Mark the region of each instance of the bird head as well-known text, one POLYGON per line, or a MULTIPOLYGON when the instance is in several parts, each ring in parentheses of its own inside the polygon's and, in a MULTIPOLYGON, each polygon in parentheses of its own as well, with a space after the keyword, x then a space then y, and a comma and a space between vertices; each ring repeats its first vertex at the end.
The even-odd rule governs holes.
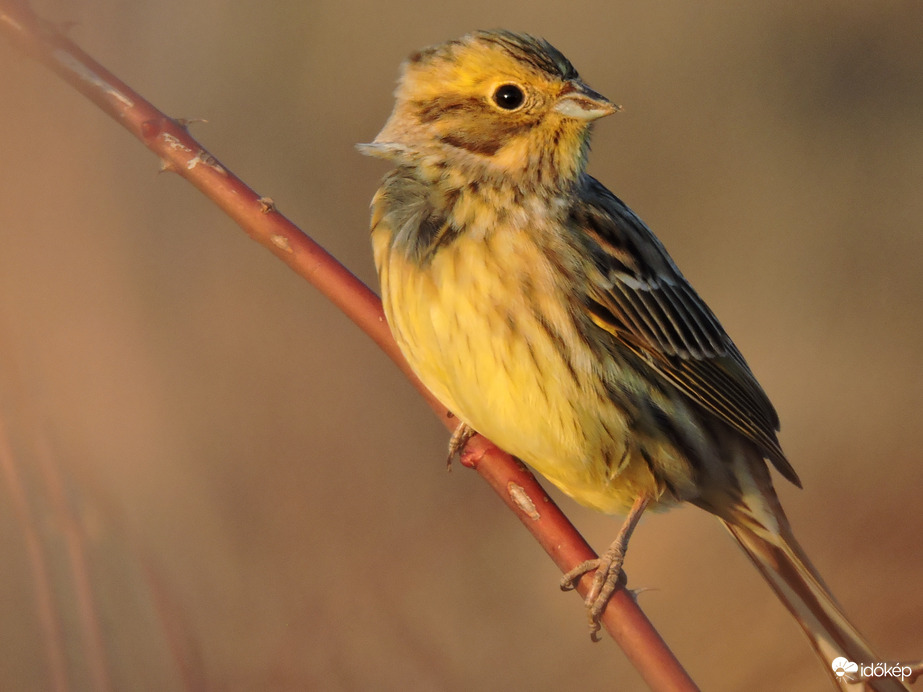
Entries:
POLYGON ((596 119, 614 113, 620 108, 587 86, 564 55, 544 40, 506 31, 477 31, 459 39, 418 51, 405 61, 395 94, 396 102, 390 118, 371 144, 360 145, 361 152, 403 164, 434 168, 459 167, 471 175, 519 179, 524 184, 554 185, 575 179, 584 169, 591 125, 596 119))

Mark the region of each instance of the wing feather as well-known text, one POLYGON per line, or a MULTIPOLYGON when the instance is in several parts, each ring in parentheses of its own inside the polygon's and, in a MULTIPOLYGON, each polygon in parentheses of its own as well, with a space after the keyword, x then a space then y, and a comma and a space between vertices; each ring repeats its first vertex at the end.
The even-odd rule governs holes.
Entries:
POLYGON ((800 486, 800 481, 781 449, 776 435, 779 425, 778 415, 740 353, 711 311, 685 279, 655 236, 621 201, 591 177, 586 192, 572 212, 571 221, 589 242, 588 250, 598 271, 592 276, 585 302, 593 321, 612 335, 692 400, 754 442, 786 478, 800 486))

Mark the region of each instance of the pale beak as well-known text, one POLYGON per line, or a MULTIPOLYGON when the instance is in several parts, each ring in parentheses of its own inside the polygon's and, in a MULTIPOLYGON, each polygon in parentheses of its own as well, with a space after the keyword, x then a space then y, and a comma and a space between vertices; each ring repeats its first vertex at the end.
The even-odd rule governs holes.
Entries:
POLYGON ((621 110, 621 106, 615 104, 591 89, 581 82, 577 81, 571 81, 566 84, 555 105, 554 110, 569 118, 587 121, 592 121, 605 116, 613 114, 621 110))

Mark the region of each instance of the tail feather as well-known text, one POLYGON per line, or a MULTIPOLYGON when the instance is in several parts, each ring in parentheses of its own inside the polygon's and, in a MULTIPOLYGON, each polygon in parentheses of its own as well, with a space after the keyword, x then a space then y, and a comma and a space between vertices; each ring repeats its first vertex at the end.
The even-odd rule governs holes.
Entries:
MULTIPOLYGON (((850 623, 786 526, 778 533, 758 529, 755 525, 721 520, 806 633, 814 649, 823 661, 835 684, 841 689, 850 689, 846 679, 836 676, 832 667, 832 660, 842 657, 861 665, 882 662, 855 627, 850 623)), ((870 678, 862 681, 863 689, 879 692, 902 692, 910 689, 899 680, 892 678, 870 678)))

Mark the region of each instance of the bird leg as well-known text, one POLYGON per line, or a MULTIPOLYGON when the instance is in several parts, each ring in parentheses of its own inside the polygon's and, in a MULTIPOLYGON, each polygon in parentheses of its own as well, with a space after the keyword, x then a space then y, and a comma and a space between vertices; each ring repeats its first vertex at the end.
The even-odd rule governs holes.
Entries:
POLYGON ((592 584, 585 600, 588 614, 592 641, 599 641, 598 633, 601 628, 599 620, 620 581, 624 583, 626 579, 621 569, 628 543, 631 536, 650 500, 650 496, 642 495, 636 499, 616 538, 602 557, 586 561, 566 573, 560 583, 561 589, 566 591, 574 589, 577 580, 585 574, 595 569, 592 584))
POLYGON ((460 456, 468 442, 478 432, 463 422, 457 426, 450 439, 448 447, 447 469, 451 471, 452 463, 456 456, 460 456))

